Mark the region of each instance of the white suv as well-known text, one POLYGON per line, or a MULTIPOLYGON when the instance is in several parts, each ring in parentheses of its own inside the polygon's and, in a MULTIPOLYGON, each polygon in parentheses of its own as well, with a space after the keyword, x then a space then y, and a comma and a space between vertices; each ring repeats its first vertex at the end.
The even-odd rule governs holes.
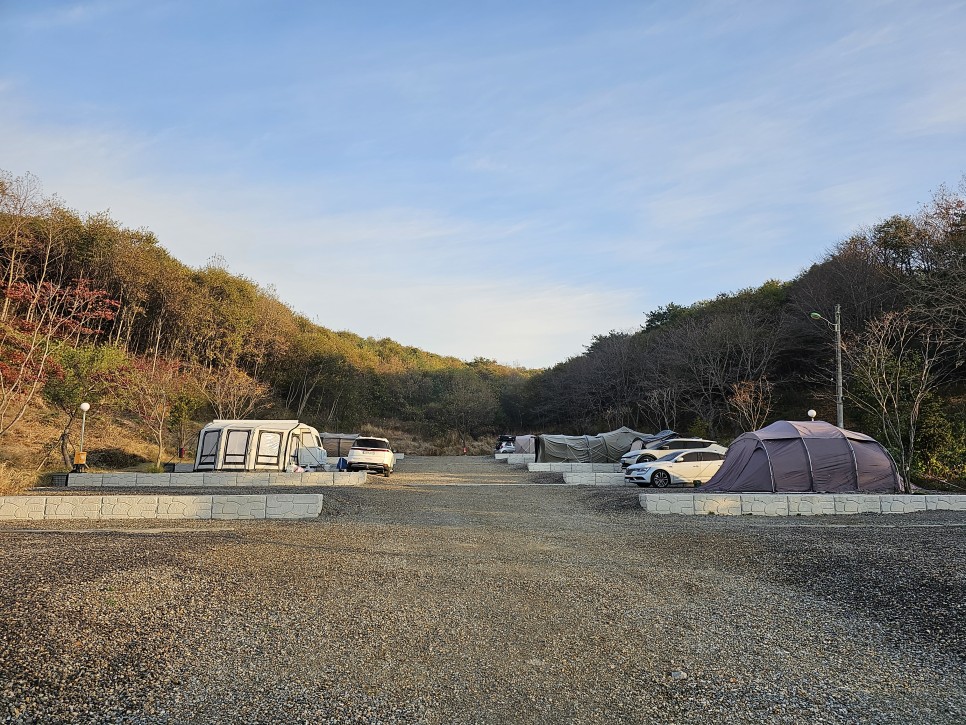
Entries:
POLYGON ((363 470, 382 472, 385 477, 389 477, 394 468, 395 456, 387 439, 370 437, 359 437, 353 443, 347 455, 346 471, 363 470))
POLYGON ((642 449, 631 451, 623 455, 620 462, 623 470, 630 465, 652 461, 662 458, 673 452, 683 452, 691 450, 706 449, 721 453, 725 452, 726 448, 719 445, 714 441, 697 438, 670 438, 651 442, 642 449))

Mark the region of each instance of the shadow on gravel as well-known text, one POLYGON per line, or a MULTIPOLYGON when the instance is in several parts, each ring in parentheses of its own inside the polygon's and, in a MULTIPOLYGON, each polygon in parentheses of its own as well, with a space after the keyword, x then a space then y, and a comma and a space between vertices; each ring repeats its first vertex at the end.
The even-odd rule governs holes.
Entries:
POLYGON ((564 484, 563 474, 550 472, 529 472, 526 476, 526 482, 533 484, 555 484, 557 485, 564 484))
POLYGON ((732 561, 736 572, 752 565, 749 557, 771 563, 767 570, 771 581, 801 591, 803 596, 819 597, 847 610, 856 612, 882 625, 890 637, 896 640, 912 639, 966 661, 966 589, 966 540, 960 527, 878 526, 881 521, 865 519, 866 527, 835 528, 812 525, 769 526, 757 528, 762 551, 745 551, 746 556, 732 561))
POLYGON ((640 509, 638 496, 640 492, 639 488, 619 487, 588 487, 580 489, 580 500, 588 510, 598 513, 604 513, 627 512, 635 509, 644 512, 640 509))
MULTIPOLYGON (((671 529, 690 531, 687 538, 695 543, 709 538, 732 550, 728 558, 716 557, 716 566, 744 576, 760 570, 771 582, 800 591, 802 596, 818 597, 849 611, 854 611, 880 624, 894 640, 911 639, 966 661, 966 541, 963 516, 938 511, 926 517, 849 517, 848 524, 822 516, 806 523, 795 519, 756 521, 747 516, 693 520, 688 517, 658 517, 650 520, 639 508, 639 489, 617 488, 582 489, 580 500, 588 511, 603 514, 641 512, 641 524, 672 524, 671 529)), ((702 554, 682 548, 676 553, 687 560, 702 554)))

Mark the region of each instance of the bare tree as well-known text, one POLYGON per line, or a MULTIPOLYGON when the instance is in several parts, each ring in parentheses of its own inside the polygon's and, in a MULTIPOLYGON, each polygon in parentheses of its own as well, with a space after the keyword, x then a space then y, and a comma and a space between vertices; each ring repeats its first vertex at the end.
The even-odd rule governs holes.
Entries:
MULTIPOLYGON (((30 224, 39 212, 45 201, 42 196, 41 188, 37 178, 29 174, 19 177, 14 177, 6 172, 0 171, 0 287, 10 289, 22 278, 25 268, 24 256, 33 241, 30 232, 30 224)), ((0 313, 0 321, 6 321, 11 313, 11 300, 5 296, 0 313)))
POLYGON ((772 395, 774 386, 765 376, 757 380, 735 382, 731 386, 732 394, 728 401, 735 421, 739 427, 746 431, 756 430, 762 427, 770 415, 772 406, 772 395))
POLYGON ((164 454, 164 436, 173 401, 178 391, 181 376, 178 364, 162 360, 152 361, 141 359, 134 362, 129 370, 124 388, 125 406, 137 417, 145 431, 153 438, 157 446, 156 466, 160 468, 164 454))
POLYGON ((731 311, 686 319, 673 334, 667 335, 666 341, 673 356, 676 375, 683 385, 683 403, 700 418, 707 422, 713 432, 717 431, 732 408, 735 384, 762 386, 784 341, 784 317, 782 313, 771 313, 748 304, 731 311))
POLYGON ((657 430, 675 430, 678 424, 680 393, 679 386, 672 384, 664 387, 652 388, 646 392, 637 403, 646 421, 653 424, 657 430))
POLYGON ((268 386, 254 379, 236 367, 210 368, 196 365, 193 369, 198 381, 199 388, 214 410, 218 419, 243 419, 254 411, 267 399, 269 390, 268 386))
POLYGON ((944 359, 948 351, 947 338, 944 330, 916 319, 913 312, 907 311, 886 314, 871 321, 863 332, 843 346, 843 353, 851 369, 852 384, 847 394, 851 401, 877 421, 887 446, 898 455, 900 468, 908 491, 911 487, 910 475, 916 460, 918 430, 924 403, 937 390, 951 368, 944 359))
POLYGON ((916 219, 920 233, 917 237, 919 244, 915 251, 916 266, 900 280, 902 290, 919 304, 932 326, 943 329, 949 341, 956 349, 961 360, 966 354, 966 177, 963 177, 958 195, 942 186, 916 219))

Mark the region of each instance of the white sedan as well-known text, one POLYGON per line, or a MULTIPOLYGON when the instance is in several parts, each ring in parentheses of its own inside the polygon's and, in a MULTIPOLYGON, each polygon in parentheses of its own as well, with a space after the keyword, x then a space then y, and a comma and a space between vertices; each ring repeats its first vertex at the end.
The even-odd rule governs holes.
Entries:
POLYGON ((676 451, 653 461, 631 465, 625 471, 625 481, 642 487, 651 485, 661 489, 673 484, 706 483, 719 469, 724 459, 724 451, 704 449, 683 452, 676 451))

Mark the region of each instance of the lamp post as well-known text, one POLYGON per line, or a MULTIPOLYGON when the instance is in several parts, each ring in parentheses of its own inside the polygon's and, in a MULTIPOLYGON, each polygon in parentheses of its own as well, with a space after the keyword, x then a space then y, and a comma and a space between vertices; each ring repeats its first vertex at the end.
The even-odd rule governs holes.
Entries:
POLYGON ((90 404, 86 402, 82 402, 79 407, 79 408, 82 413, 82 420, 79 447, 78 451, 75 455, 75 468, 80 469, 86 466, 86 454, 84 450, 84 442, 86 422, 86 413, 90 408, 90 404))
POLYGON ((836 366, 836 395, 837 425, 840 429, 844 427, 843 393, 842 370, 841 318, 841 308, 839 304, 835 305, 835 321, 834 323, 816 312, 811 312, 810 316, 812 319, 824 321, 834 330, 835 334, 836 366))

